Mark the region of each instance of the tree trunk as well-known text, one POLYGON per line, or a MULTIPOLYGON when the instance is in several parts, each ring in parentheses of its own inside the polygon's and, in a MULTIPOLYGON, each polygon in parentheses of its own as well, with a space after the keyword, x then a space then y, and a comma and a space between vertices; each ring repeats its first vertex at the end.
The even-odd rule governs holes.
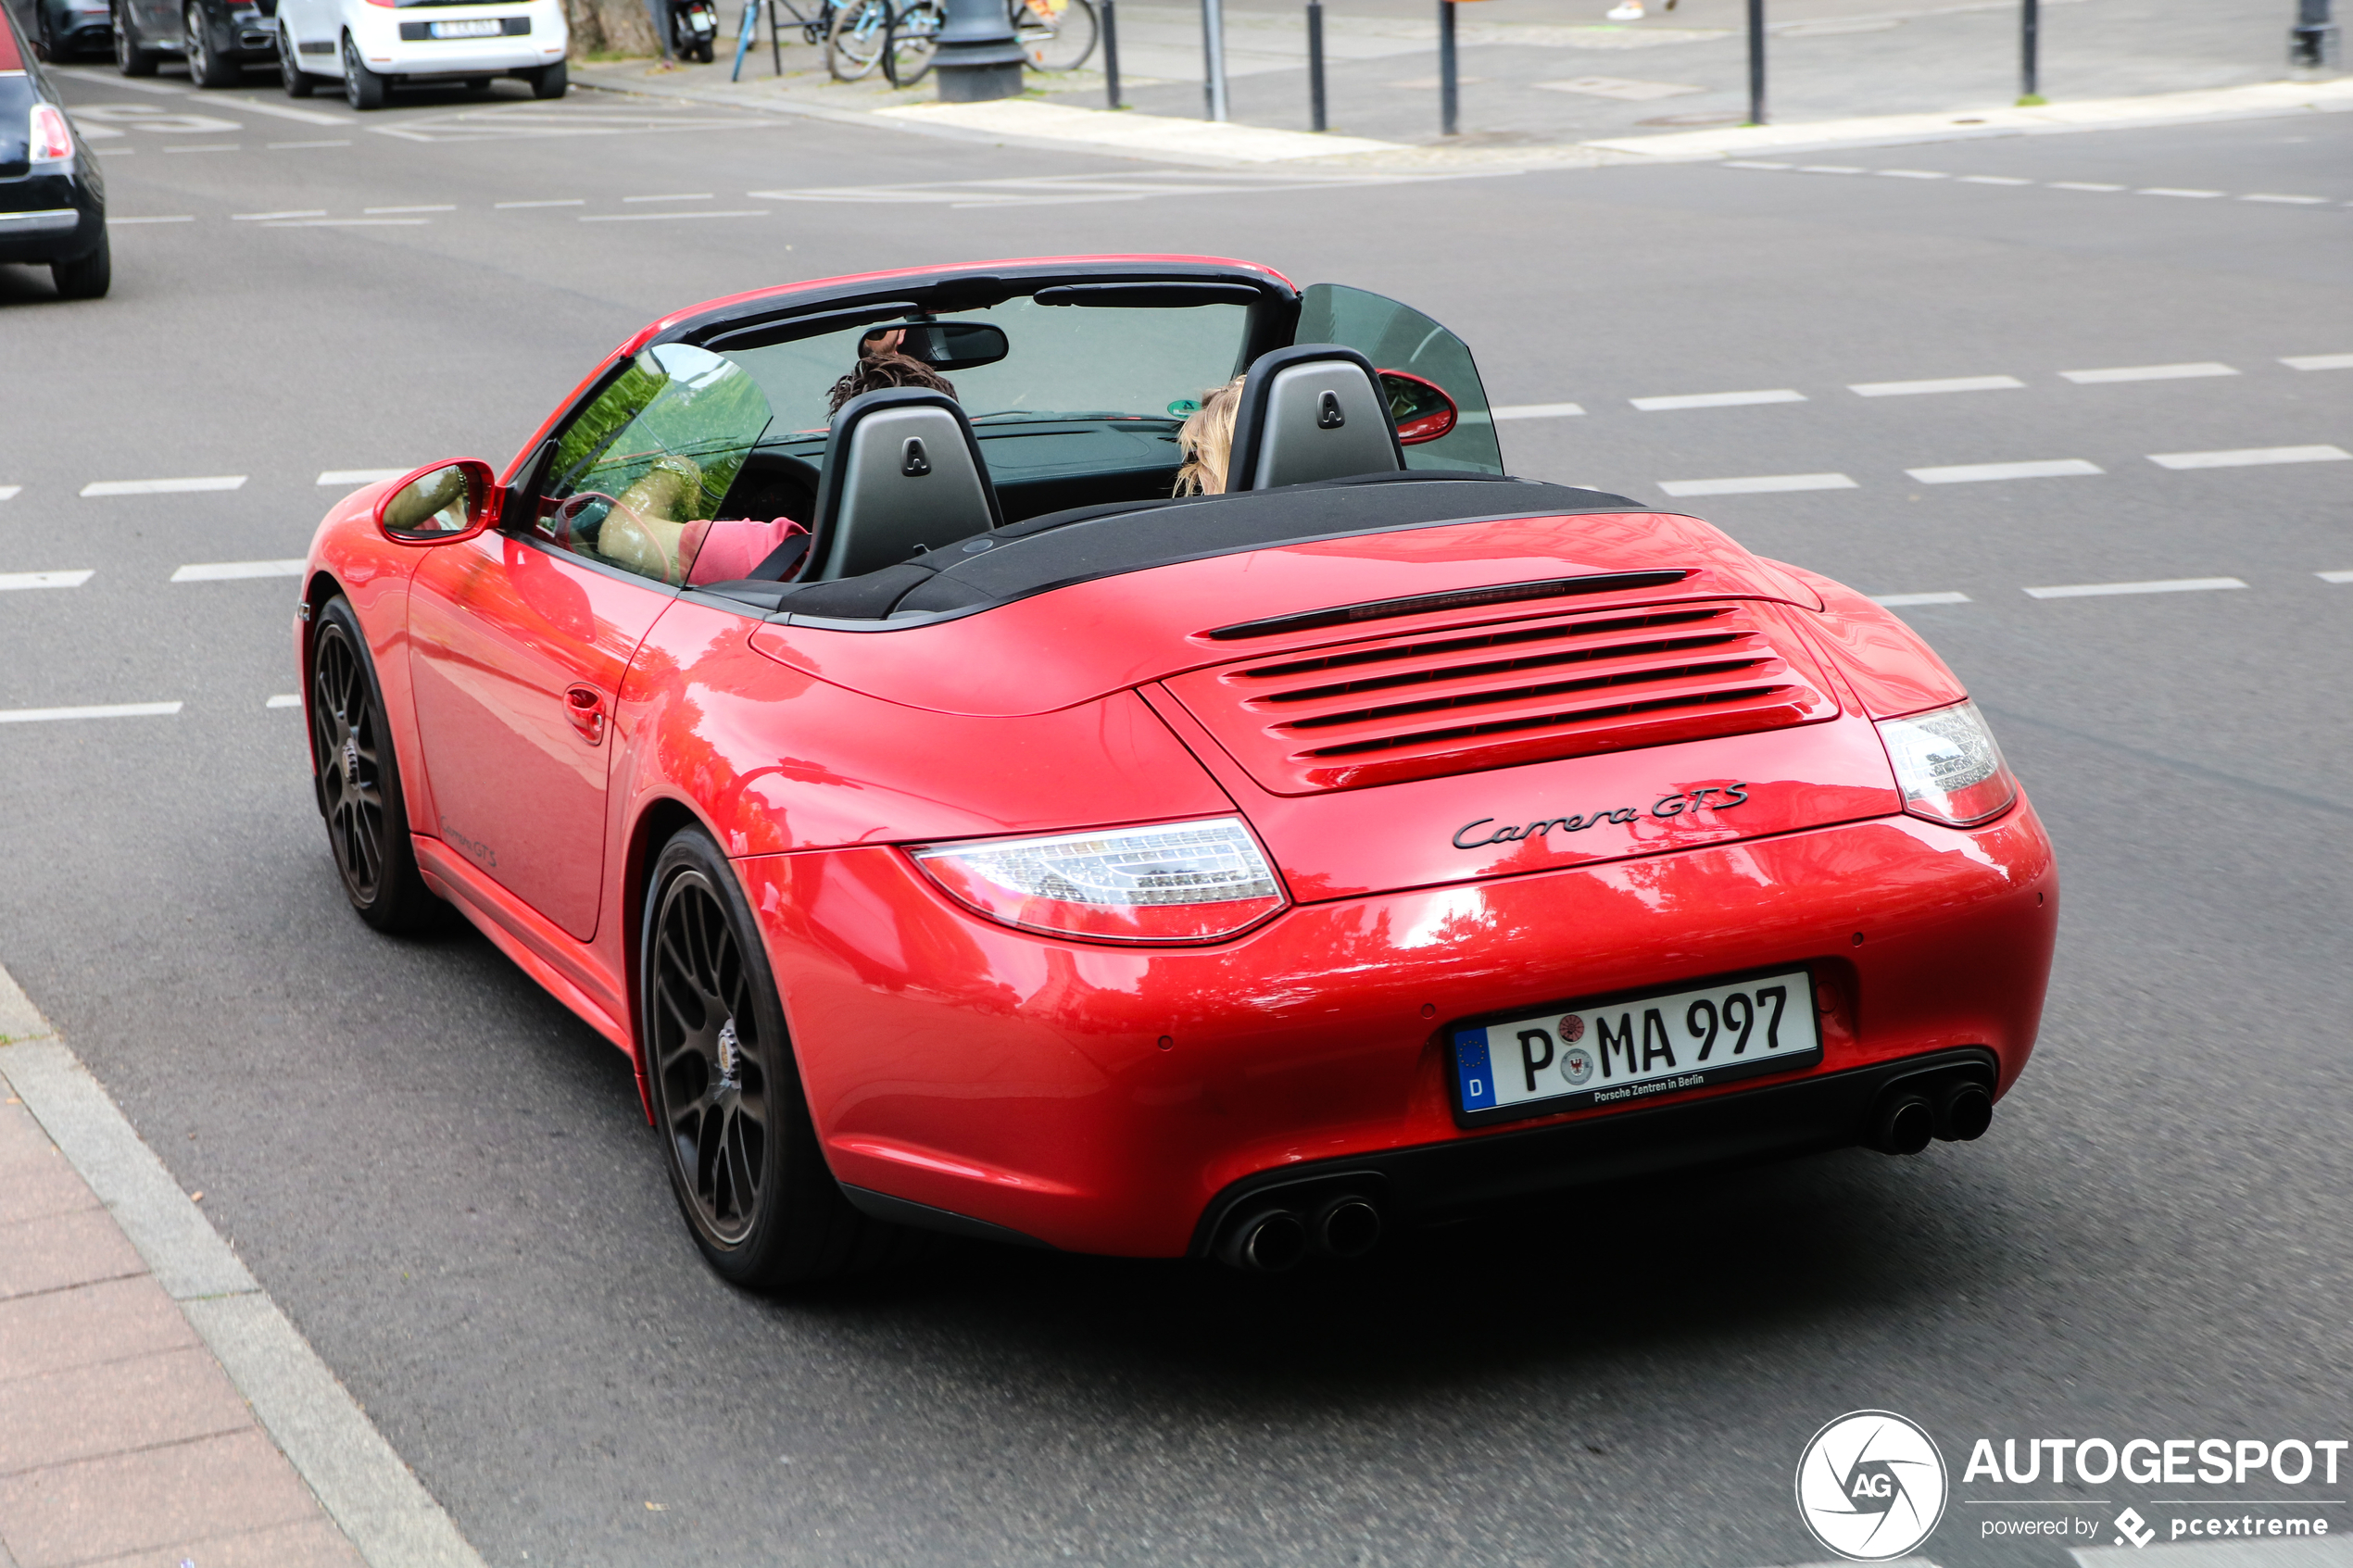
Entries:
POLYGON ((658 56, 661 50, 643 0, 564 0, 573 58, 595 53, 613 53, 635 56, 658 56))

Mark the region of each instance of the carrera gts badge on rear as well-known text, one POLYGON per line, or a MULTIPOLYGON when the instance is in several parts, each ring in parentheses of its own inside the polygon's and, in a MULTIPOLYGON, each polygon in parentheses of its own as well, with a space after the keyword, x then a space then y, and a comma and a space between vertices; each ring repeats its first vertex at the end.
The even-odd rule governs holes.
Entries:
MULTIPOLYGON (((1631 823, 1642 814, 1637 807, 1621 807, 1588 814, 1535 820, 1522 828, 1507 824, 1482 837, 1465 837, 1496 819, 1480 818, 1457 829, 1451 839, 1455 848, 1466 849, 1542 836, 1556 829, 1572 834, 1603 822, 1631 823)), ((1668 793, 1655 802, 1649 813, 1660 821, 1669 820, 1688 809, 1729 809, 1750 798, 1743 782, 1730 784, 1668 793), (1725 798, 1711 802, 1708 796, 1721 796, 1725 798)))

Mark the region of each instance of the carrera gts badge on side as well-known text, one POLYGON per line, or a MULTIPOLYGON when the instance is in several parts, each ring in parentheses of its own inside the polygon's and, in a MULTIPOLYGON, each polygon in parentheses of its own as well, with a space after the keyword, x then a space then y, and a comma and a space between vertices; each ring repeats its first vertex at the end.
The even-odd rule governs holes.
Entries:
MULTIPOLYGON (((1466 835, 1496 820, 1492 818, 1480 818, 1457 829, 1451 839, 1455 847, 1466 849, 1542 836, 1556 828, 1570 834, 1603 822, 1631 823, 1642 814, 1637 807, 1623 807, 1588 814, 1535 820, 1522 828, 1507 824, 1482 837, 1465 839, 1466 835)), ((1667 794, 1654 803, 1650 813, 1661 821, 1671 819, 1688 809, 1729 809, 1750 798, 1743 782, 1722 786, 1710 786, 1667 794), (1714 794, 1726 798, 1712 803, 1705 798, 1714 794)))

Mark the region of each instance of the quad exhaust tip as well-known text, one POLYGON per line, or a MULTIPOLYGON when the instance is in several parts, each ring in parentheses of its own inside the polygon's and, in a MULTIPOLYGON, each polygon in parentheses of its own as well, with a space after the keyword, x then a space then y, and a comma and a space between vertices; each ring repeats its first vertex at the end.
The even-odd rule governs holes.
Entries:
POLYGON ((1276 1273, 1289 1271, 1312 1257, 1349 1261, 1365 1257, 1377 1248, 1386 1226, 1381 1211, 1371 1199, 1358 1193, 1344 1193, 1327 1199, 1310 1214, 1288 1208, 1269 1208, 1252 1211, 1229 1228, 1227 1244, 1217 1250, 1227 1264, 1253 1273, 1276 1273))
POLYGON ((1874 1109, 1863 1140, 1869 1147, 1887 1154, 1907 1156, 1921 1153, 1931 1140, 1969 1141, 1986 1133, 1993 1118, 1993 1099, 1987 1087, 1974 1076, 1956 1076, 1927 1084, 1903 1083, 1888 1091, 1874 1109))

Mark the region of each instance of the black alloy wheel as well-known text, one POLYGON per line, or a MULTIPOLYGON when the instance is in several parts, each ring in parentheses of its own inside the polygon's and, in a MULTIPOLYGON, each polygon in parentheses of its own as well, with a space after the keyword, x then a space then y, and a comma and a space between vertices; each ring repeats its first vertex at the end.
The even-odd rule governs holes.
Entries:
POLYGON ((707 833, 690 827, 674 835, 656 860, 641 935, 641 1047, 656 1126, 666 1147, 673 1193, 699 1248, 715 1272, 740 1287, 766 1291, 833 1278, 909 1255, 924 1238, 869 1219, 849 1205, 820 1151, 759 933, 732 869, 707 833))
POLYGON ((298 50, 291 30, 282 25, 277 34, 277 46, 282 87, 290 98, 302 98, 311 96, 315 87, 314 81, 300 69, 298 50))
POLYGON ((437 900, 425 885, 416 862, 395 757, 364 637, 346 600, 332 598, 318 615, 311 647, 308 702, 315 792, 338 872, 352 906, 371 925, 386 932, 412 931, 432 918, 437 900))
POLYGON ((126 77, 142 77, 155 75, 157 66, 157 56, 154 52, 141 46, 136 41, 127 5, 119 0, 112 14, 116 57, 120 73, 126 77))
POLYGON ((212 40, 200 6, 191 3, 183 13, 185 53, 191 82, 199 88, 212 89, 237 85, 242 80, 242 69, 233 59, 223 58, 212 46, 212 40))

